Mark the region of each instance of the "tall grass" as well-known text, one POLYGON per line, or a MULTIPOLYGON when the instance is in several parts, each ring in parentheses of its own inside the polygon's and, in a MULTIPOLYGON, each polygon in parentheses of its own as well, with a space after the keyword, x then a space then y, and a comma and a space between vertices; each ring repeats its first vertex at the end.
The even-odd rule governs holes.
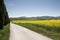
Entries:
POLYGON ((8 25, 4 26, 3 30, 0 30, 0 40, 9 40, 10 29, 9 25, 10 27, 9 23, 8 25))

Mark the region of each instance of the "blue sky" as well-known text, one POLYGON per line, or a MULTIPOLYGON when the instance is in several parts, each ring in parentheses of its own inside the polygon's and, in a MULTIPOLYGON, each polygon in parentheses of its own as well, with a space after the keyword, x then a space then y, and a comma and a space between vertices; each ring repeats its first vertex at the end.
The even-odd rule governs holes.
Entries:
POLYGON ((31 16, 60 16, 60 0, 5 0, 5 4, 9 15, 9 17, 15 17, 26 16, 30 17, 31 16))

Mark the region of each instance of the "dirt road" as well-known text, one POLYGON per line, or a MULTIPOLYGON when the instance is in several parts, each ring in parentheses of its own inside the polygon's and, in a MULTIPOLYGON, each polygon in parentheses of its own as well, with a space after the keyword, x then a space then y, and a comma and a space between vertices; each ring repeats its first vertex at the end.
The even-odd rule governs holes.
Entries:
POLYGON ((19 26, 15 24, 12 24, 11 22, 10 31, 10 40, 53 40, 49 38, 37 33, 30 30, 21 26, 19 26))

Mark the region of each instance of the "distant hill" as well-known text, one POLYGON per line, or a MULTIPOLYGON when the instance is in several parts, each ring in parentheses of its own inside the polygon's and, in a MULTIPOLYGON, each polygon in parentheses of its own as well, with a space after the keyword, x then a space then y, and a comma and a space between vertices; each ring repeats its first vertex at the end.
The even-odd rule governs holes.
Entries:
POLYGON ((45 20, 56 19, 60 19, 60 16, 56 17, 50 16, 42 16, 38 17, 40 16, 34 17, 27 17, 23 16, 21 17, 13 18, 9 18, 12 20, 13 19, 18 20, 16 19, 21 20, 45 20))

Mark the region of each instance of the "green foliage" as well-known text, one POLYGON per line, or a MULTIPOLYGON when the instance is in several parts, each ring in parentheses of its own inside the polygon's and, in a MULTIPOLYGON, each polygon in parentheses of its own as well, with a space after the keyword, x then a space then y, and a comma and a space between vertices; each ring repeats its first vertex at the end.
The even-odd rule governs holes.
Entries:
POLYGON ((0 30, 0 40, 9 40, 10 29, 9 25, 10 27, 9 23, 8 25, 4 26, 3 30, 0 30))
POLYGON ((4 0, 0 0, 0 40, 9 40, 9 31, 10 33, 9 29, 9 24, 7 23, 11 22, 9 20, 8 14, 4 3, 4 0), (1 29, 2 29, 2 30, 1 31, 1 29), (7 24, 8 24, 8 25, 7 25, 7 24))

